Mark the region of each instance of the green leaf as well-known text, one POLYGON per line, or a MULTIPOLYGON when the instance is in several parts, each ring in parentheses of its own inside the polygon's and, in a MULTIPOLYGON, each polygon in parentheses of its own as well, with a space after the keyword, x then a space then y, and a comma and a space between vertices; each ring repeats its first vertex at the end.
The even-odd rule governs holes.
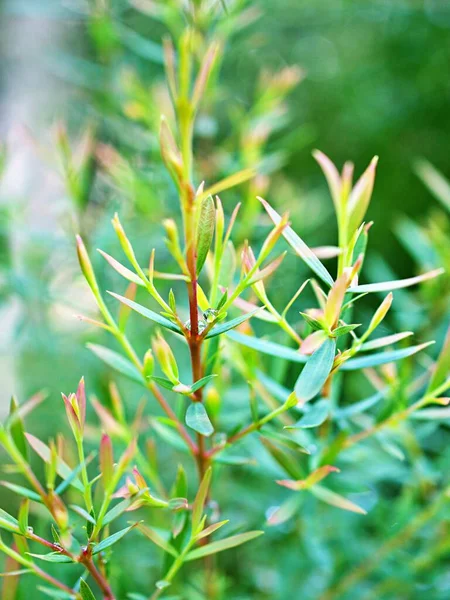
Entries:
POLYGON ((217 377, 216 373, 211 375, 208 375, 202 378, 197 381, 192 385, 190 387, 191 392, 193 393, 201 388, 205 386, 213 379, 217 377))
POLYGON ((0 481, 0 485, 1 485, 9 489, 15 493, 26 498, 28 498, 37 502, 42 502, 41 497, 37 493, 22 486, 5 481, 0 481))
POLYGON ((19 528, 22 534, 26 534, 28 530, 28 526, 29 506, 30 500, 27 498, 22 501, 19 510, 18 518, 19 528))
POLYGON ((204 338, 208 339, 220 335, 236 327, 242 323, 248 320, 263 308, 261 307, 249 313, 244 314, 230 321, 219 324, 213 327, 204 338))
MULTIPOLYGON (((298 235, 293 231, 291 227, 287 226, 283 230, 282 234, 289 244, 302 259, 316 274, 321 279, 331 287, 334 282, 328 271, 325 267, 312 251, 298 235)), ((281 216, 263 199, 259 198, 275 225, 279 224, 281 220, 281 216)))
POLYGON ((431 408, 420 410, 411 414, 411 418, 419 420, 440 420, 444 419, 445 420, 450 419, 450 406, 443 408, 431 408))
POLYGON ((105 259, 115 271, 119 273, 122 277, 129 281, 134 283, 139 286, 145 287, 144 281, 135 273, 123 265, 111 256, 102 250, 98 249, 98 251, 105 259))
POLYGON ((146 318, 168 329, 177 333, 181 333, 181 329, 175 324, 171 321, 149 309, 125 297, 112 292, 107 292, 112 296, 118 300, 146 318))
POLYGON ((162 422, 162 418, 154 418, 150 420, 150 423, 155 432, 166 442, 178 450, 184 452, 190 449, 189 448, 186 443, 181 437, 176 430, 162 422))
POLYGON ((74 481, 78 475, 85 466, 89 464, 94 457, 96 453, 91 453, 89 457, 80 464, 75 467, 68 476, 59 484, 55 490, 55 495, 61 495, 74 481))
POLYGON ((246 335, 236 332, 232 332, 227 334, 230 339, 240 344, 262 353, 302 364, 306 363, 309 357, 300 353, 299 351, 277 343, 268 341, 263 339, 259 339, 252 336, 246 335))
POLYGON ((12 516, 2 509, 0 509, 0 528, 4 529, 11 532, 18 533, 20 528, 19 527, 19 522, 12 516))
POLYGON ((437 361, 427 390, 430 393, 437 389, 444 383, 450 372, 450 327, 447 332, 446 338, 444 344, 437 361))
POLYGON ((214 542, 207 544, 188 553, 186 557, 186 561, 194 560, 232 548, 243 544, 258 537, 264 533, 263 531, 251 531, 245 533, 239 534, 214 542))
POLYGON ((211 481, 212 471, 210 466, 206 471, 203 478, 196 495, 192 508, 192 531, 195 536, 198 532, 198 528, 200 524, 202 517, 205 503, 208 493, 211 481))
POLYGON ((96 525, 96 521, 93 516, 92 514, 91 514, 83 508, 79 506, 74 504, 70 504, 69 507, 71 509, 76 513, 83 518, 89 523, 95 526, 96 525))
POLYGON ((210 436, 214 431, 213 427, 210 420, 205 407, 202 402, 192 402, 187 409, 185 419, 186 423, 190 428, 199 433, 206 436, 210 436))
POLYGON ((207 257, 213 239, 215 224, 215 208, 213 198, 209 196, 202 202, 200 211, 197 238, 197 275, 201 272, 207 257))
POLYGON ((140 57, 160 65, 164 64, 163 50, 160 45, 137 33, 130 28, 120 23, 115 23, 114 26, 116 29, 123 45, 140 57))
POLYGON ((205 198, 209 196, 214 196, 221 193, 221 192, 236 186, 246 181, 247 181, 255 176, 255 170, 251 168, 247 168, 233 174, 223 179, 205 190, 196 200, 201 201, 205 198))
POLYGON ((408 287, 436 277, 446 272, 443 268, 439 268, 418 276, 400 280, 395 280, 371 284, 365 284, 352 287, 347 290, 350 293, 379 292, 391 291, 397 289, 408 287))
POLYGON ((47 562, 56 563, 71 563, 73 562, 71 558, 65 555, 58 552, 51 552, 53 553, 43 554, 27 553, 28 555, 33 557, 47 562))
POLYGON ((376 404, 386 396, 389 392, 389 388, 387 387, 382 390, 365 399, 340 409, 335 410, 334 415, 335 418, 338 419, 350 417, 356 414, 359 414, 367 410, 376 404))
POLYGON ((19 406, 14 396, 12 396, 10 403, 10 414, 9 418, 11 422, 9 429, 13 440, 15 445, 25 460, 28 460, 28 448, 26 442, 24 431, 23 422, 18 415, 17 418, 13 418, 18 414, 18 410, 19 406))
POLYGON ((52 588, 48 588, 44 586, 38 586, 38 589, 43 592, 46 596, 53 598, 56 598, 62 600, 72 600, 74 596, 71 594, 58 590, 52 588))
POLYGON ((367 512, 363 509, 357 505, 345 498, 339 494, 319 485, 316 485, 307 490, 319 499, 332 506, 345 510, 365 515, 367 512))
POLYGON ((332 333, 334 337, 338 337, 344 335, 345 335, 356 329, 356 328, 360 326, 360 324, 351 324, 347 325, 344 325, 340 326, 335 329, 334 329, 332 333))
POLYGON ((437 199, 440 201, 445 208, 450 211, 450 184, 434 166, 427 161, 422 159, 416 163, 416 171, 418 175, 437 199))
POLYGON ((150 378, 158 385, 164 388, 172 391, 174 387, 174 383, 168 379, 160 377, 154 376, 150 378))
POLYGON ((94 595, 91 589, 87 583, 81 578, 80 581, 80 593, 82 600, 96 600, 94 595))
POLYGON ((285 429, 312 428, 320 426, 327 418, 329 414, 330 410, 330 404, 328 400, 323 399, 316 403, 304 414, 300 420, 293 425, 285 427, 285 429))
POLYGON ((116 543, 126 535, 130 530, 134 528, 137 524, 132 525, 127 527, 109 536, 96 545, 93 550, 93 554, 95 555, 105 550, 110 547, 116 543))
POLYGON ((155 530, 147 526, 141 524, 137 527, 142 533, 156 545, 161 548, 166 552, 176 558, 178 554, 175 548, 166 540, 155 530))
POLYGON ((139 383, 143 384, 143 378, 137 369, 130 361, 114 351, 101 345, 93 344, 87 344, 87 347, 99 358, 109 366, 120 373, 139 383))
POLYGON ((124 512, 142 496, 148 492, 148 488, 143 488, 136 494, 130 497, 125 499, 117 504, 107 512, 102 520, 102 527, 107 525, 120 516, 124 512))
POLYGON ((328 338, 309 358, 306 364, 296 382, 294 390, 297 397, 303 401, 308 401, 320 392, 328 377, 333 365, 335 355, 336 343, 334 339, 328 338))
POLYGON ((355 370, 378 366, 406 358, 415 354, 434 343, 434 341, 402 349, 373 354, 368 356, 359 357, 350 359, 340 366, 340 370, 355 370))
POLYGON ((389 345, 396 343, 401 340, 413 335, 413 332, 408 331, 378 338, 364 343, 359 347, 359 351, 367 351, 380 348, 389 345))

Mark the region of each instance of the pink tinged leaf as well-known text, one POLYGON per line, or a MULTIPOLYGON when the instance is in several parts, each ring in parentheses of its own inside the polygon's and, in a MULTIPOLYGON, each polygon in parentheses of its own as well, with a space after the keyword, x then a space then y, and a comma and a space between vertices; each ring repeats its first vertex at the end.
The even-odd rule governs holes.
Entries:
POLYGON ((414 332, 409 331, 382 337, 363 343, 359 350, 362 351, 367 351, 387 346, 396 343, 414 334, 412 333, 414 332))
POLYGON ((111 482, 113 477, 114 467, 113 451, 111 439, 107 434, 103 434, 100 444, 100 469, 102 476, 103 484, 104 488, 108 488, 111 482))
POLYGON ((318 349, 328 336, 326 332, 322 330, 314 332, 305 338, 300 347, 300 353, 307 355, 311 355, 314 351, 318 349))
POLYGON ((376 167, 378 162, 378 157, 375 156, 366 170, 355 185, 350 195, 347 208, 348 214, 348 230, 351 235, 359 226, 363 220, 369 205, 372 194, 374 184, 376 167))
POLYGON ((333 466, 329 465, 325 465, 320 467, 310 474, 306 479, 297 481, 293 480, 280 480, 276 481, 277 484, 295 491, 305 490, 310 488, 318 483, 326 477, 333 472, 339 472, 339 469, 333 466))
POLYGON ((311 488, 310 487, 310 492, 319 499, 328 504, 335 507, 352 512, 365 515, 367 514, 367 511, 347 499, 339 494, 319 485, 317 485, 311 488))
POLYGON ((82 429, 84 428, 86 417, 86 401, 85 384, 84 377, 82 377, 79 383, 76 394, 77 401, 79 409, 79 412, 82 429))
POLYGON ((275 259, 264 268, 254 275, 249 283, 252 285, 268 277, 274 273, 280 265, 286 256, 286 252, 285 252, 275 259))
POLYGON ((125 433, 123 428, 117 420, 113 417, 112 413, 101 404, 96 398, 92 398, 91 403, 101 422, 104 429, 111 435, 116 435, 120 437, 125 433))
POLYGON ((324 311, 324 318, 329 328, 334 328, 338 321, 347 287, 347 276, 343 273, 335 282, 328 295, 324 311))
POLYGON ((111 267, 123 277, 129 281, 134 283, 140 286, 145 286, 145 284, 138 275, 123 265, 111 256, 99 248, 98 251, 103 257, 109 263, 111 267))
POLYGON ((327 180, 333 202, 337 212, 340 206, 341 180, 338 170, 332 161, 322 152, 318 150, 314 150, 313 156, 321 168, 327 180))
POLYGON ((258 310, 254 317, 264 321, 275 323, 278 322, 278 319, 266 310, 261 307, 256 306, 256 305, 241 298, 236 298, 232 303, 241 310, 246 313, 250 313, 258 310))
POLYGON ((79 416, 76 411, 74 407, 74 399, 76 403, 76 397, 74 394, 70 394, 68 398, 64 393, 62 396, 65 406, 67 417, 70 425, 74 433, 81 433, 81 424, 79 418, 79 416))

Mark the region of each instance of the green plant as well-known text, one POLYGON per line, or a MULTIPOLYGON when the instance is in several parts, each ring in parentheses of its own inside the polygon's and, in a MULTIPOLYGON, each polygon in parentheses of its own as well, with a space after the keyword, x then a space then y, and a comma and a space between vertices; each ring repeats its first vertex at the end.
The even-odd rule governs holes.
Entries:
MULTIPOLYGON (((102 251, 103 258, 128 282, 125 294, 110 293, 121 304, 116 318, 101 290, 82 239, 77 239, 78 258, 85 278, 95 298, 102 320, 86 319, 114 337, 121 352, 96 344, 90 349, 111 368, 151 393, 164 416, 140 404, 132 421, 115 385, 110 388, 109 406, 91 399, 105 433, 97 440, 98 456, 86 452, 91 444, 85 419, 87 402, 83 379, 76 392, 62 397, 73 436, 72 447, 58 438, 46 444, 24 430, 22 421, 44 398, 38 395, 20 406, 13 400, 9 417, 0 433, 0 441, 18 473, 28 481, 28 487, 5 481, 4 485, 24 498, 16 519, 4 511, 0 515, 0 526, 13 536, 12 545, 1 541, 1 549, 8 557, 12 577, 32 572, 57 590, 57 597, 85 599, 95 597, 86 580, 89 576, 106 600, 118 597, 111 582, 110 548, 136 529, 163 551, 162 574, 150 598, 170 593, 180 569, 195 560, 204 559, 203 597, 213 598, 223 594, 223 581, 212 556, 260 536, 261 530, 242 531, 216 539, 216 532, 228 523, 220 518, 214 500, 221 495, 222 480, 210 481, 222 465, 238 465, 256 453, 251 440, 263 446, 283 474, 276 482, 290 493, 286 501, 268 516, 268 524, 279 525, 297 512, 304 491, 337 508, 362 514, 366 510, 323 483, 338 469, 335 465, 348 450, 372 437, 387 443, 384 434, 403 435, 406 418, 438 410, 427 406, 448 403, 449 341, 434 364, 400 376, 392 365, 425 349, 430 343, 404 346, 409 331, 369 339, 385 318, 393 301, 391 291, 425 281, 443 272, 439 269, 410 279, 364 284, 358 282, 364 260, 370 225, 363 223, 373 189, 376 159, 352 186, 352 165, 346 164, 341 175, 322 152, 315 155, 327 178, 337 217, 340 244, 328 251, 339 259, 335 278, 290 226, 288 216, 281 216, 264 200, 260 200, 274 225, 255 253, 247 241, 237 251, 233 243, 233 225, 239 221, 239 206, 226 225, 222 202, 214 195, 244 181, 241 174, 205 189, 195 178, 192 142, 193 123, 218 52, 215 42, 206 45, 191 24, 180 37, 177 47, 178 73, 171 44, 166 42, 166 67, 173 100, 176 130, 163 118, 160 137, 161 155, 179 193, 183 232, 180 236, 175 219, 164 220, 168 247, 177 267, 176 272, 157 272, 155 250, 150 252, 149 267, 142 267, 117 215, 112 223, 129 267, 102 251), (271 255, 282 236, 317 278, 310 281, 318 305, 302 309, 300 320, 291 315, 308 282, 299 282, 298 290, 287 305, 278 308, 267 282, 282 273, 284 253, 273 259, 271 255), (133 311, 157 326, 150 348, 139 353, 126 330, 133 311), (236 375, 245 382, 248 401, 246 424, 228 408, 226 393, 236 375), (366 293, 388 293, 359 336, 353 313, 366 293), (303 366, 291 386, 289 374, 276 379, 262 364, 265 355, 303 366), (370 398, 343 397, 344 376, 354 371, 365 389, 370 381, 378 389, 370 398), (47 510, 51 523, 42 537, 29 527, 29 507, 47 510), (248 321, 264 320, 285 338, 284 344, 258 337, 248 321), (172 454, 164 467, 156 461, 154 435, 182 455, 182 467, 172 454), (45 463, 45 485, 30 466, 29 446, 45 463), (38 562, 74 565, 73 574, 47 573, 38 562), (164 297, 156 280, 170 281, 174 288, 164 297), (138 292, 151 300, 154 310, 136 301, 138 292), (116 531, 115 521, 131 516, 132 522, 116 531), (38 544, 48 549, 47 554, 34 552, 38 544), (194 85, 189 75, 195 69, 194 85)), ((198 19, 202 13, 197 2, 193 15, 198 19)), ((142 597, 127 589, 130 599, 142 597)))

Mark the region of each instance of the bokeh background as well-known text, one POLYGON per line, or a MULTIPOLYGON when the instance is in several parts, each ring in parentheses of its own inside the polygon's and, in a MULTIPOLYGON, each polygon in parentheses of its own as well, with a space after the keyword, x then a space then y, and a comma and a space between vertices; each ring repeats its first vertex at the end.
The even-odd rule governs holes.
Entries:
MULTIPOLYGON (((12 392, 23 399, 44 387, 50 395, 33 426, 35 434, 48 437, 63 413, 58 393, 71 390, 83 374, 92 393, 103 395, 112 374, 84 348, 87 341, 104 341, 101 334, 77 320, 76 314, 93 312, 92 300, 78 272, 73 234, 82 232, 91 251, 100 246, 116 256, 119 250, 109 223, 117 209, 142 257, 155 245, 162 262, 168 261, 160 220, 176 209, 176 195, 160 160, 157 137, 161 113, 169 112, 160 44, 168 25, 155 16, 151 0, 110 0, 107 19, 97 18, 93 0, 1 0, 0 5, 0 139, 4 144, 0 201, 0 413, 5 414, 12 392), (71 189, 66 167, 66 143, 87 172, 81 189, 71 189)), ((368 216, 374 222, 365 277, 369 280, 403 277, 449 263, 449 191, 441 180, 438 195, 430 189, 430 164, 450 178, 449 148, 450 132, 450 4, 444 0, 263 0, 242 3, 246 18, 227 40, 221 70, 201 113, 196 132, 197 180, 212 181, 252 164, 258 164, 258 183, 242 186, 222 197, 228 215, 237 200, 249 200, 248 218, 238 236, 258 237, 259 217, 251 199, 260 190, 279 210, 290 210, 293 225, 311 246, 336 243, 336 230, 326 184, 310 152, 319 147, 339 165, 352 159, 359 175, 375 154, 380 156, 375 192, 368 216)), ((351 569, 359 554, 368 556, 388 532, 383 526, 392 498, 402 502, 394 527, 408 519, 425 483, 435 482, 449 461, 445 449, 446 425, 434 438, 430 453, 413 464, 375 453, 371 454, 371 468, 364 472, 373 487, 388 493, 364 523, 348 516, 325 515, 313 504, 304 507, 313 517, 271 536, 272 551, 258 546, 259 562, 244 550, 238 570, 232 556, 224 561, 231 581, 237 582, 233 598, 317 598, 324 578, 351 569), (285 567, 278 572, 269 557, 278 553, 285 567), (299 595, 285 594, 301 584, 299 595), (313 524, 325 518, 320 532, 313 524)), ((415 291, 399 293, 388 328, 415 328, 417 342, 435 339, 441 344, 448 324, 448 277, 415 291)), ((434 565, 427 578, 379 598, 449 598, 450 580, 434 565)), ((291 296, 304 274, 294 257, 288 257, 284 277, 274 282, 280 303, 291 296)), ((102 287, 123 293, 123 285, 92 252, 102 287)), ((407 556, 396 556, 379 577, 394 572, 408 580, 407 556)), ((230 504, 239 515, 236 491, 248 475, 244 472, 230 476, 230 504)), ((141 352, 148 346, 149 333, 133 322, 132 333, 141 352)), ((122 382, 130 407, 137 404, 141 392, 122 382)), ((247 501, 256 515, 264 515, 264 508, 254 496, 247 501)), ((152 577, 147 572, 135 584, 141 591, 152 577)))

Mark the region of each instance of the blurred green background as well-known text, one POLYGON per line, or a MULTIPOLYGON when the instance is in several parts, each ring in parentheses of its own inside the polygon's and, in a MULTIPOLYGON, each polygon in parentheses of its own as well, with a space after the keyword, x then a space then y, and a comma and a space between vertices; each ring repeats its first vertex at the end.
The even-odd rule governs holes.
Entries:
MULTIPOLYGON (((153 14, 150 0, 111 0, 106 20, 92 17, 93 2, 78 0, 2 0, 0 30, 0 136, 7 148, 0 198, 0 365, 3 381, 0 391, 0 413, 5 413, 12 391, 23 398, 43 387, 50 395, 32 428, 38 436, 49 436, 63 412, 58 393, 71 390, 84 374, 90 391, 104 397, 111 374, 85 348, 85 342, 107 339, 72 316, 93 311, 93 304, 77 269, 73 237, 80 230, 92 251, 99 246, 114 255, 120 255, 109 222, 117 209, 142 258, 156 245, 162 263, 169 261, 159 221, 176 210, 176 194, 161 164, 157 140, 160 114, 167 109, 160 42, 168 27, 153 14), (75 197, 68 189, 61 157, 62 123, 67 127, 69 144, 75 149, 89 126, 97 147, 84 146, 89 167, 85 188, 75 197)), ((416 161, 424 158, 449 177, 450 4, 443 0, 264 0, 242 3, 249 22, 235 31, 226 44, 219 79, 207 99, 196 130, 197 180, 213 181, 247 165, 252 156, 243 143, 262 120, 271 130, 264 148, 265 161, 256 156, 264 194, 278 209, 291 211, 293 225, 311 247, 336 243, 336 229, 325 181, 310 152, 316 147, 326 152, 339 166, 351 159, 359 176, 374 154, 381 156, 369 219, 374 220, 365 280, 402 277, 449 264, 448 213, 417 176, 416 161), (302 80, 272 106, 252 109, 265 87, 259 83, 262 70, 277 72, 294 64, 303 70, 302 80)), ((410 519, 424 501, 423 489, 436 483, 448 466, 448 427, 419 431, 418 436, 427 450, 422 454, 412 442, 406 462, 371 446, 348 454, 348 486, 375 507, 365 521, 306 499, 301 512, 311 517, 272 529, 266 540, 248 548, 223 558, 223 564, 232 590, 226 598, 318 598, 322 587, 375 551, 384 538, 410 519)), ((450 592, 449 573, 437 566, 412 577, 407 562, 448 529, 430 530, 410 549, 388 559, 376 574, 343 598, 365 598, 375 584, 394 574, 402 591, 389 591, 372 598, 445 600, 450 592)), ((448 322, 448 278, 415 291, 400 293, 386 332, 400 327, 415 328, 417 342, 443 338, 448 322)), ((249 467, 221 475, 231 484, 222 501, 237 520, 242 520, 241 494, 249 480, 261 495, 245 495, 251 526, 259 523, 269 505, 276 504, 282 494, 249 467)), ((115 570, 115 581, 121 591, 143 591, 155 577, 158 564, 153 554, 148 567, 140 542, 126 544, 123 551, 142 563, 142 573, 131 589, 124 575, 115 570)), ((280 304, 291 295, 307 272, 289 255, 284 276, 274 280, 274 294, 280 304)), ((93 259, 103 288, 123 292, 123 285, 93 252, 93 259)), ((246 200, 254 189, 244 186, 222 196, 228 216, 237 200, 246 200)), ((149 334, 136 319, 130 334, 141 352, 148 346, 149 334)), ((131 407, 138 403, 140 391, 120 381, 131 407)), ((248 234, 258 242, 262 221, 256 217, 248 234)), ((286 385, 293 375, 274 365, 286 385)), ((239 410, 238 387, 228 399, 239 410)), ((20 598, 30 598, 30 588, 22 588, 20 598)), ((271 470, 267 457, 261 457, 262 465, 271 470)))

